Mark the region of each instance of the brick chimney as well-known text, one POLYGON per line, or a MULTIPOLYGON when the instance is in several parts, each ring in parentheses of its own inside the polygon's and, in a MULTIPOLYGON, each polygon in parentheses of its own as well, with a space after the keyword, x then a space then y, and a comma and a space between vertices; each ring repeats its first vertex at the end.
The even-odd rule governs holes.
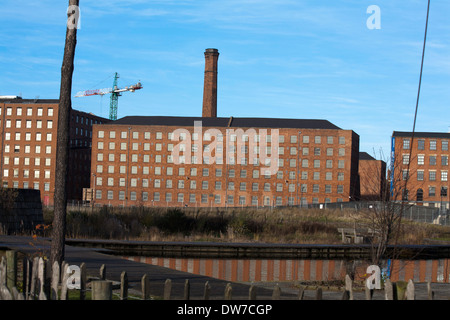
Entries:
POLYGON ((217 117, 217 81, 218 61, 219 53, 217 49, 206 49, 204 55, 205 53, 205 68, 204 83, 203 102, 202 117, 217 117))

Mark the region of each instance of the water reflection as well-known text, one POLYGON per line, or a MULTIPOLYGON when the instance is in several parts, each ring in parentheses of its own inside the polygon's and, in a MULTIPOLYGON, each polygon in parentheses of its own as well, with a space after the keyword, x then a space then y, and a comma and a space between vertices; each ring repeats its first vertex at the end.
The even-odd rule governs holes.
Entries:
MULTIPOLYGON (((274 259, 210 259, 178 258, 146 257, 131 257, 125 258, 133 261, 166 267, 177 270, 233 282, 286 281, 324 281, 343 280, 346 274, 354 274, 356 280, 363 280, 366 276, 367 262, 354 260, 312 260, 304 259, 296 260, 274 259)), ((407 281, 411 279, 415 282, 450 282, 450 259, 436 259, 432 260, 398 260, 386 261, 385 265, 392 264, 390 276, 391 281, 407 281)))

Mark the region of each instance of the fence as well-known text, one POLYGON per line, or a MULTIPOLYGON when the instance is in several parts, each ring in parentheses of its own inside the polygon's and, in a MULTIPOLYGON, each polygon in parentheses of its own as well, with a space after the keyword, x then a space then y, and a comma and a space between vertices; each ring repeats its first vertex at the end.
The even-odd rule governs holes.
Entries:
MULTIPOLYGON (((72 277, 70 266, 65 263, 61 267, 55 262, 50 270, 47 270, 47 262, 41 257, 35 257, 32 261, 27 258, 21 260, 22 265, 21 284, 18 280, 18 264, 17 253, 11 250, 6 252, 6 256, 2 257, 0 265, 0 300, 69 300, 68 292, 71 287, 77 286, 78 297, 72 299, 86 300, 87 282, 86 265, 82 262, 77 277, 72 277), (16 288, 21 287, 21 292, 16 288)), ((148 275, 144 274, 141 279, 141 294, 129 296, 128 277, 126 271, 121 272, 120 283, 112 281, 106 279, 106 266, 102 265, 99 271, 99 277, 91 281, 91 300, 112 300, 115 294, 119 300, 137 299, 144 300, 151 300, 155 298, 150 296, 148 275), (119 293, 114 293, 114 288, 118 289, 119 293)), ((412 280, 393 283, 388 279, 384 282, 384 299, 389 300, 415 300, 415 285, 412 280)), ((345 279, 345 287, 341 293, 340 300, 355 300, 352 279, 346 274, 345 279)), ((172 300, 172 279, 166 279, 164 283, 164 292, 161 298, 165 300, 172 300)), ((177 299, 190 300, 190 281, 185 279, 183 295, 177 299)), ((227 283, 223 295, 223 300, 231 300, 233 296, 233 288, 231 283, 227 283)), ((272 300, 281 300, 281 287, 277 284, 273 287, 272 300)), ((210 300, 211 286, 207 280, 204 286, 203 300, 210 300)), ((248 300, 257 300, 256 287, 252 284, 248 291, 248 300)), ((365 287, 365 300, 371 300, 375 290, 365 287)), ((304 299, 305 293, 305 287, 299 285, 297 295, 298 300, 304 299)), ((314 299, 322 300, 322 288, 318 287, 315 291, 314 299)), ((433 300, 434 294, 429 281, 427 285, 428 299, 433 300)))

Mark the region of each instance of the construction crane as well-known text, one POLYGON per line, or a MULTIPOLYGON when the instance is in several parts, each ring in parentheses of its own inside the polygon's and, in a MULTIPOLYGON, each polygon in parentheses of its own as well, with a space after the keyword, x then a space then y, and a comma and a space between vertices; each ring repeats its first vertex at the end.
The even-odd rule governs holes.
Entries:
POLYGON ((96 89, 81 91, 76 94, 75 97, 80 97, 98 95, 104 96, 103 95, 111 93, 110 102, 110 109, 109 120, 117 120, 118 98, 122 94, 120 93, 128 91, 133 92, 143 88, 142 84, 139 82, 134 85, 129 86, 124 88, 118 88, 117 83, 117 79, 121 76, 116 72, 114 77, 113 86, 112 88, 96 89))

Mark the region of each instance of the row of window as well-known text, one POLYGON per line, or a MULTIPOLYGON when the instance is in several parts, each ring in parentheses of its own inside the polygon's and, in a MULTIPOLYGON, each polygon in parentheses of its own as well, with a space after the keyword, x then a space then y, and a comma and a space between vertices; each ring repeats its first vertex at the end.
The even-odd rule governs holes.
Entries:
MULTIPOLYGON (((438 176, 439 178, 440 176, 440 181, 448 181, 448 171, 446 170, 440 170, 442 171, 438 172, 435 170, 429 170, 428 173, 428 180, 431 181, 436 181, 438 176)), ((425 171, 423 170, 417 170, 416 173, 416 177, 417 181, 424 181, 425 179, 425 171)), ((402 177, 405 181, 408 177, 408 171, 406 170, 402 170, 402 177)))
MULTIPOLYGON (((226 200, 227 205, 235 205, 233 204, 243 205, 262 206, 260 205, 269 206, 296 205, 296 197, 287 197, 284 199, 280 196, 273 197, 268 196, 264 196, 260 199, 256 196, 247 197, 245 196, 239 196, 235 199, 234 195, 227 195, 226 200), (236 199, 238 203, 234 203, 236 199)), ((183 193, 177 193, 175 200, 171 192, 164 193, 164 200, 159 192, 154 192, 152 202, 165 202, 170 203, 175 201, 179 203, 187 203, 196 204, 199 199, 201 204, 223 204, 221 195, 219 194, 212 195, 208 194, 200 194, 200 200, 197 194, 190 194, 186 195, 183 193)), ((125 191, 119 191, 117 200, 122 201, 128 200, 133 201, 138 201, 137 192, 130 192, 130 198, 126 199, 125 191)), ((110 190, 106 190, 106 200, 115 200, 114 195, 114 191, 110 190)), ((144 202, 150 201, 148 192, 142 192, 140 200, 144 202)), ((95 197, 98 200, 102 200, 104 195, 102 190, 96 190, 95 197)), ((307 205, 308 202, 305 196, 300 199, 302 205, 307 205)), ((319 204, 319 198, 317 197, 312 197, 312 204, 319 204)), ((326 197, 324 203, 331 203, 331 199, 326 197)), ((342 198, 338 198, 336 202, 342 202, 342 198)))
MULTIPOLYGON (((9 144, 5 144, 4 152, 7 153, 13 152, 16 153, 20 153, 21 151, 21 145, 14 145, 13 148, 13 150, 9 144)), ((31 145, 26 145, 24 146, 23 147, 24 153, 27 153, 25 154, 31 153, 31 145)), ((41 152, 41 146, 39 145, 35 145, 34 147, 34 151, 36 154, 40 154, 41 152)), ((46 154, 50 154, 52 153, 52 149, 51 146, 44 146, 45 148, 45 152, 46 154)))
MULTIPOLYGON (((40 166, 41 164, 41 158, 39 157, 30 158, 28 157, 24 157, 23 160, 23 165, 28 166, 33 162, 35 166, 40 166), (30 160, 33 159, 33 161, 30 160)), ((10 159, 10 157, 6 156, 5 155, 3 164, 6 165, 12 164, 13 165, 20 165, 20 159, 22 158, 16 157, 14 157, 10 159)), ((44 162, 45 166, 51 166, 51 158, 44 158, 44 162)))
MULTIPOLYGON (((162 188, 171 189, 175 187, 174 183, 178 189, 183 189, 188 188, 192 190, 199 188, 203 190, 208 190, 213 187, 207 180, 201 181, 201 186, 197 184, 197 180, 180 180, 174 181, 171 179, 167 179, 164 181, 160 179, 155 179, 151 182, 154 188, 162 188)), ((259 191, 260 189, 266 192, 270 192, 272 187, 272 183, 252 183, 242 182, 236 183, 232 181, 226 182, 227 189, 232 191, 236 190, 243 191, 259 191)), ((273 183, 274 191, 281 192, 286 187, 288 192, 296 192, 296 184, 285 180, 285 183, 273 183)), ((116 181, 120 187, 126 187, 126 178, 119 178, 115 180, 115 179, 111 177, 109 178, 105 178, 106 186, 114 186, 116 181)), ((334 186, 326 184, 323 190, 320 190, 320 184, 313 184, 312 191, 314 193, 324 192, 327 193, 333 193, 332 187, 334 186)), ((222 181, 214 181, 214 190, 223 190, 226 184, 222 181)), ((141 186, 144 188, 148 188, 151 180, 147 179, 140 179, 141 186)), ((96 186, 103 186, 103 177, 96 177, 95 182, 96 186)), ((139 179, 133 178, 130 181, 130 187, 138 187, 138 183, 139 179)), ((299 190, 303 193, 309 192, 307 184, 301 184, 299 190)), ((339 194, 344 192, 344 185, 337 185, 335 192, 339 194)))
MULTIPOLYGON (((196 156, 191 156, 190 163, 187 162, 185 156, 160 155, 144 154, 142 158, 143 163, 150 163, 150 158, 154 158, 154 163, 163 163, 163 158, 165 158, 167 164, 174 164, 172 163, 180 164, 215 164, 220 165, 224 164, 222 157, 212 157, 204 156, 201 163, 196 156)), ((300 162, 302 168, 309 168, 311 163, 313 168, 321 168, 325 163, 325 168, 334 168, 334 163, 337 163, 337 168, 341 169, 345 168, 345 160, 337 160, 329 159, 325 160, 315 159, 311 161, 308 159, 301 159, 300 162)), ((274 156, 274 159, 270 158, 264 158, 264 166, 271 166, 272 160, 277 160, 277 167, 285 167, 285 160, 287 165, 292 168, 297 167, 297 159, 293 158, 289 159, 281 159, 274 156)), ((249 158, 245 157, 233 157, 227 157, 227 164, 232 165, 238 164, 243 165, 248 165, 249 158)), ((108 154, 108 159, 104 160, 104 153, 97 153, 97 161, 100 162, 106 161, 110 162, 116 161, 116 154, 108 154)), ((128 162, 128 154, 119 154, 119 162, 128 162)), ((131 154, 131 163, 137 163, 139 155, 135 154, 131 154)), ((260 159, 256 157, 252 157, 253 162, 252 165, 259 166, 260 164, 260 159)))
MULTIPOLYGON (((438 159, 437 155, 429 155, 428 158, 428 164, 431 165, 437 165, 437 159, 438 159)), ((440 158, 440 163, 443 167, 448 165, 448 155, 441 155, 440 158)), ((418 155, 417 156, 417 164, 420 165, 425 165, 425 156, 424 154, 420 154, 418 155)), ((402 156, 403 160, 402 163, 406 165, 409 164, 409 154, 403 154, 402 156)))
MULTIPOLYGON (((22 171, 22 177, 25 178, 37 178, 35 179, 41 178, 41 170, 33 170, 25 169, 23 170, 22 171)), ((11 173, 13 178, 19 178, 20 170, 16 168, 12 169, 4 169, 3 172, 3 177, 7 178, 7 176, 8 178, 11 171, 11 173)), ((50 179, 51 171, 49 170, 43 170, 44 176, 42 176, 46 179, 50 179)))
MULTIPOLYGON (((428 189, 428 197, 437 197, 435 196, 442 197, 447 197, 448 193, 448 187, 446 186, 438 187, 438 188, 434 186, 429 186, 428 189)), ((422 188, 418 188, 416 192, 416 196, 415 201, 424 201, 424 191, 422 188)), ((403 190, 403 200, 413 200, 409 198, 409 190, 403 190)))
MULTIPOLYGON (((25 128, 29 128, 29 129, 33 128, 33 120, 23 120, 25 121, 19 120, 14 120, 15 128, 19 129, 22 128, 22 123, 26 124, 25 125, 25 128)), ((43 128, 43 121, 41 120, 35 120, 35 124, 36 124, 35 128, 39 129, 43 128)), ((8 118, 5 122, 5 128, 12 128, 13 121, 9 119, 8 118)), ((52 129, 53 127, 53 120, 47 120, 46 123, 46 128, 48 129, 52 129)))
MULTIPOLYGON (((310 155, 318 156, 322 155, 322 149, 319 147, 313 147, 310 153, 310 147, 301 147, 302 155, 310 155)), ((223 154, 223 145, 216 145, 213 149, 216 154, 223 154)), ((325 148, 325 156, 334 156, 335 154, 334 148, 325 148)), ((227 153, 237 153, 237 148, 234 144, 227 147, 227 153)), ((243 145, 240 149, 240 154, 249 154, 249 146, 243 145)), ((289 155, 297 155, 297 147, 287 147, 289 155)), ((185 144, 180 143, 177 146, 179 152, 186 152, 187 148, 185 144)), ((152 143, 143 143, 142 151, 150 151, 152 143)), ((163 143, 155 143, 154 151, 163 151, 163 143)), ((127 150, 127 142, 122 142, 117 144, 121 151, 122 150, 127 150)), ((97 141, 97 149, 102 150, 106 149, 103 141, 97 141)), ((138 151, 141 143, 131 143, 131 150, 138 151)), ((116 142, 109 142, 107 146, 109 150, 116 150, 116 142)), ((272 154, 272 146, 266 146, 264 151, 267 156, 272 154)), ((167 147, 167 152, 174 152, 174 144, 168 142, 167 147)), ((253 146, 253 154, 260 154, 261 150, 260 146, 253 146)), ((338 148, 337 156, 345 156, 345 148, 338 148)), ((198 152, 198 144, 191 144, 191 152, 194 153, 198 152)), ((206 153, 211 153, 212 151, 209 145, 204 145, 202 150, 206 153)), ((278 155, 285 155, 285 147, 278 147, 278 155)))
MULTIPOLYGON (((193 141, 199 140, 198 133, 196 132, 186 134, 185 131, 175 135, 173 131, 166 134, 168 140, 172 140, 177 137, 180 142, 188 139, 188 134, 193 141)), ((321 144, 323 139, 321 138, 325 138, 327 144, 334 144, 337 137, 331 136, 324 137, 320 136, 315 136, 311 141, 317 144, 321 144)), ((214 135, 206 131, 203 138, 204 141, 211 141, 214 135)), ((155 140, 163 140, 163 132, 155 132, 155 140)), ((298 143, 298 135, 290 135, 290 143, 298 143)), ((134 131, 130 133, 132 139, 139 139, 140 132, 134 131)), ((120 139, 127 139, 128 135, 128 131, 120 131, 120 139)), ((302 143, 310 143, 310 138, 307 134, 302 136, 302 143)), ((249 142, 249 133, 241 135, 242 142, 249 142)), ((230 134, 230 142, 236 142, 238 138, 238 134, 230 134)), ((260 142, 261 135, 257 134, 253 134, 253 142, 260 142)), ((105 131, 99 129, 97 137, 101 139, 105 137, 105 131)), ((109 138, 114 139, 118 136, 115 131, 109 131, 109 138)), ((285 135, 278 135, 278 143, 285 143, 285 135)), ((144 132, 143 134, 145 140, 149 140, 151 136, 151 132, 144 132)), ((345 137, 341 136, 337 139, 340 145, 345 144, 345 137)), ((223 141, 223 134, 219 133, 216 137, 219 142, 223 141)), ((272 141, 272 135, 265 135, 267 143, 272 141)))
MULTIPOLYGON (((31 141, 32 139, 32 133, 30 132, 25 132, 24 137, 25 141, 31 141)), ((22 135, 22 133, 20 132, 16 132, 14 135, 15 142, 16 141, 21 141, 22 135)), ((35 134, 35 141, 42 141, 42 138, 43 134, 39 132, 35 134)), ((53 135, 52 133, 46 133, 45 136, 45 140, 48 141, 52 141, 53 135)), ((10 141, 12 137, 12 135, 10 132, 6 132, 5 135, 5 141, 10 141)))
MULTIPOLYGON (((38 182, 34 182, 30 183, 26 181, 24 181, 22 187, 24 189, 28 189, 31 187, 36 190, 40 190, 40 183, 38 182)), ((43 191, 50 191, 50 183, 48 182, 44 182, 46 183, 43 183, 44 188, 43 191)), ((12 187, 15 188, 19 188, 19 182, 17 181, 13 181, 12 187)), ((4 188, 8 188, 8 183, 7 181, 3 181, 3 186, 4 188)))
MULTIPOLYGON (((20 116, 24 115, 29 116, 34 116, 33 111, 34 108, 30 107, 26 107, 26 115, 25 112, 24 108, 20 107, 16 107, 15 114, 16 116, 20 116)), ((43 116, 44 114, 44 108, 40 107, 34 109, 36 109, 36 116, 43 116)), ((13 108, 11 107, 6 107, 6 116, 12 116, 13 114, 13 108)), ((50 108, 47 108, 47 116, 51 117, 54 113, 52 107, 48 107, 50 108)), ((0 108, 0 114, 1 116, 1 112, 2 108, 0 108)))
MULTIPOLYGON (((438 146, 438 140, 429 140, 428 146, 429 150, 437 150, 438 146)), ((426 140, 422 139, 418 139, 417 141, 418 145, 418 150, 425 150, 426 146, 426 140)), ((444 151, 448 151, 448 140, 439 140, 441 144, 441 148, 440 150, 444 151)), ((410 148, 410 139, 403 139, 403 149, 405 150, 409 150, 410 148)))

